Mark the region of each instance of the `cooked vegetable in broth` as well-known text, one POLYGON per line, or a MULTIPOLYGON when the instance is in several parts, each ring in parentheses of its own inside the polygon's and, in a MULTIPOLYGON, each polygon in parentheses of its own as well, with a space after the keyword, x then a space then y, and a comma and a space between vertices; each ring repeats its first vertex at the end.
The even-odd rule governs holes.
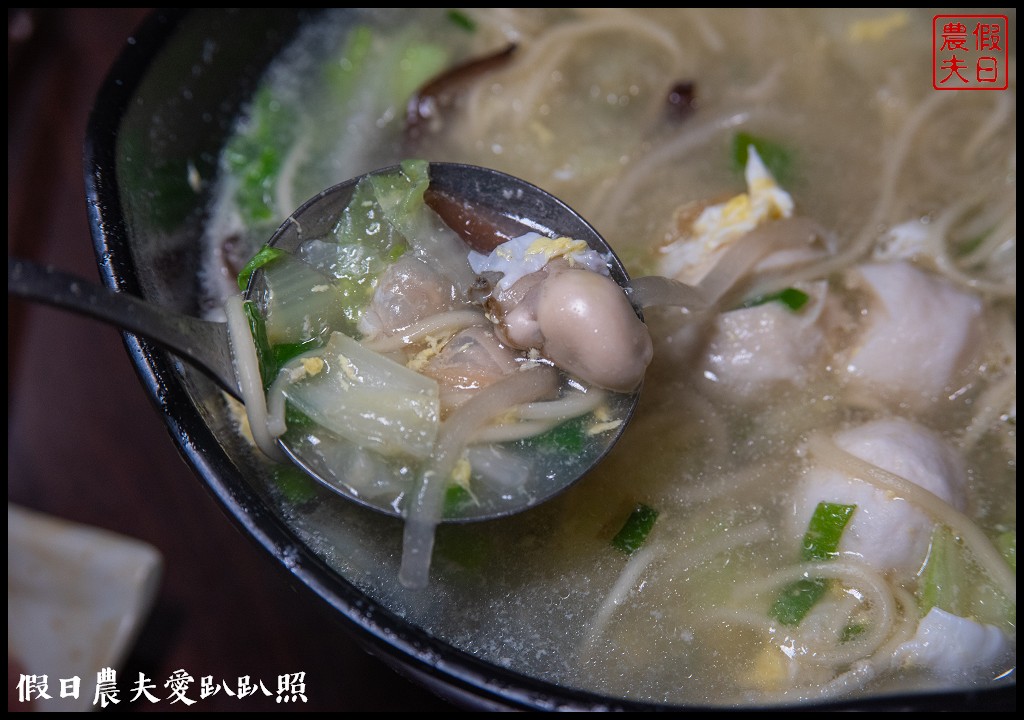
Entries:
MULTIPOLYGON (((649 332, 612 274, 614 256, 549 229, 546 236, 528 228, 542 225, 535 217, 513 238, 476 229, 462 237, 430 207, 450 208, 447 192, 435 187, 434 166, 420 160, 408 160, 313 199, 238 274, 249 300, 232 297, 226 306, 240 377, 261 380, 241 382, 249 427, 258 446, 273 460, 279 455, 278 440, 291 457, 327 485, 374 508, 406 518, 402 582, 413 588, 426 585, 434 530, 442 520, 488 519, 516 512, 547 500, 587 471, 611 447, 631 412, 653 349, 649 332), (575 433, 578 447, 569 453, 553 439, 575 433)), ((504 185, 496 193, 509 210, 507 217, 491 209, 490 225, 511 230, 525 202, 510 203, 504 185)), ((487 210, 474 207, 478 226, 487 210)), ((454 172, 472 172, 466 165, 455 165, 454 172)))
MULTIPOLYGON (((654 348, 635 419, 606 461, 565 495, 512 519, 438 528, 428 586, 413 591, 399 583, 403 525, 296 482, 286 469, 267 473, 284 518, 327 563, 400 616, 469 653, 524 674, 610 696, 657 702, 722 705, 761 704, 1012 682, 1015 674, 1016 549, 1015 79, 1004 92, 941 92, 931 88, 931 12, 910 10, 466 10, 327 12, 299 36, 268 73, 225 148, 204 276, 211 309, 238 292, 235 278, 289 212, 325 186, 412 157, 483 165, 517 175, 557 195, 594 224, 640 281, 630 299, 643 310, 654 348), (682 308, 658 277, 682 280, 693 292, 682 308)), ((322 335, 280 309, 267 315, 266 333, 292 354, 277 360, 273 377, 318 376, 313 337, 336 356, 379 358, 413 279, 441 272, 445 289, 457 284, 452 264, 416 263, 405 235, 388 245, 309 249, 340 269, 323 280, 332 331, 322 335)), ((408 436, 357 440, 338 481, 378 483, 362 457, 367 445, 380 442, 382 458, 423 457, 431 446, 410 419, 408 436)), ((616 416, 591 407, 532 441, 571 457, 584 451, 588 429, 616 416)), ((591 351, 561 379, 563 399, 578 376, 612 397, 634 381, 591 351)), ((513 308, 496 307, 519 363, 551 341, 531 323, 544 313, 542 298, 521 324, 513 308)), ((410 368, 435 353, 427 339, 398 356, 394 393, 406 393, 411 419, 422 374, 410 368)), ((327 428, 334 405, 296 387, 283 391, 305 419, 327 428)), ((483 247, 458 272, 513 282, 515 270, 483 247)), ((278 259, 263 257, 269 284, 307 283, 278 259)), ((462 311, 424 290, 410 304, 434 312, 462 311)), ((577 270, 552 272, 551 293, 577 290, 577 270)), ((492 466, 514 476, 518 461, 502 456, 492 466)), ((465 331, 493 332, 491 320, 465 331)), ((336 417, 337 436, 353 423, 336 417)))

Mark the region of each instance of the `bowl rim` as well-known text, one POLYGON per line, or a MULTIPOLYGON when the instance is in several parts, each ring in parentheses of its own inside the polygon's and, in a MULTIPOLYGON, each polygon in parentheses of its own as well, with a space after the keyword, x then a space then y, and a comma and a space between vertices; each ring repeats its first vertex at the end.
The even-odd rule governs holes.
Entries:
MULTIPOLYGON (((148 396, 164 420, 182 456, 235 525, 274 559, 274 564, 337 612, 342 625, 364 648, 400 672, 456 704, 481 709, 567 710, 576 711, 722 710, 724 706, 700 704, 670 705, 612 697, 559 685, 498 666, 460 650, 405 621, 348 582, 311 551, 263 501, 234 466, 192 402, 171 356, 153 343, 129 333, 122 333, 126 349, 148 396)), ((177 9, 153 11, 126 42, 99 89, 89 118, 84 145, 84 175, 90 229, 100 277, 109 288, 142 296, 117 182, 117 141, 120 125, 148 71, 192 11, 177 9)), ((779 706, 742 706, 742 710, 774 709, 823 710, 922 710, 1015 709, 1015 682, 992 687, 940 692, 899 693, 873 697, 779 706)))

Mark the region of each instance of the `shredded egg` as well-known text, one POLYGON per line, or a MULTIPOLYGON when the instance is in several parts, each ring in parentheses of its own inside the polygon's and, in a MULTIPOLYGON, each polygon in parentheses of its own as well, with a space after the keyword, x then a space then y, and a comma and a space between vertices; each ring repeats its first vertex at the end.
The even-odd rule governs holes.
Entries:
POLYGON ((710 265, 709 261, 716 257, 728 245, 757 227, 769 221, 791 217, 794 210, 793 198, 779 186, 754 147, 749 145, 745 179, 748 190, 722 203, 705 208, 693 222, 689 233, 663 248, 661 273, 689 281, 696 281, 710 265))

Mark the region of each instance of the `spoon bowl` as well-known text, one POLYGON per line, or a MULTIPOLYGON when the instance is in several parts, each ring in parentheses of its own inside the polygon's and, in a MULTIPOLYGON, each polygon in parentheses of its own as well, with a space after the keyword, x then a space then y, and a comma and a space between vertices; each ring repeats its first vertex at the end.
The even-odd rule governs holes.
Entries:
MULTIPOLYGON (((518 178, 486 168, 452 163, 429 163, 429 203, 470 247, 491 246, 530 231, 554 238, 564 236, 583 241, 606 258, 609 275, 620 287, 628 288, 629 278, 624 266, 600 235, 578 214, 551 194, 518 178)), ((239 347, 231 341, 227 325, 171 312, 124 293, 114 292, 72 276, 22 260, 9 258, 9 293, 84 314, 153 340, 206 372, 229 396, 246 401, 247 393, 238 368, 239 347)), ((579 479, 605 456, 624 431, 639 399, 639 387, 631 393, 615 393, 615 415, 622 420, 618 426, 604 432, 584 452, 566 448, 556 463, 549 459, 531 470, 539 478, 527 491, 498 493, 492 501, 465 503, 458 513, 444 516, 443 522, 462 522, 492 519, 518 513, 554 497, 579 479)), ((360 179, 397 172, 397 167, 381 169, 328 188, 301 206, 279 228, 267 245, 292 253, 306 240, 328 235, 350 203, 360 179)), ((284 453, 317 482, 354 502, 391 516, 405 516, 404 497, 373 496, 357 488, 313 451, 307 433, 284 434, 277 441, 284 453)), ((244 297, 261 307, 267 291, 264 272, 258 268, 252 275, 244 297)))

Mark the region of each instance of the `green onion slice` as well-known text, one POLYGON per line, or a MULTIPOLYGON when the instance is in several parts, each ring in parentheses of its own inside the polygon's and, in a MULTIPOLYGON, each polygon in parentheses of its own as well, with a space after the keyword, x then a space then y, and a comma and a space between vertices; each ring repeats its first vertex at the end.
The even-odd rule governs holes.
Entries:
MULTIPOLYGON (((829 560, 838 555, 838 547, 843 533, 857 506, 823 502, 818 504, 810 521, 803 540, 801 558, 805 562, 829 560)), ((782 624, 791 626, 798 625, 828 589, 829 581, 819 578, 805 578, 788 584, 781 592, 769 611, 769 615, 782 624)))
POLYGON ((651 531, 658 516, 658 511, 644 504, 639 504, 634 509, 621 528, 611 541, 612 546, 625 553, 632 554, 642 545, 651 531))

